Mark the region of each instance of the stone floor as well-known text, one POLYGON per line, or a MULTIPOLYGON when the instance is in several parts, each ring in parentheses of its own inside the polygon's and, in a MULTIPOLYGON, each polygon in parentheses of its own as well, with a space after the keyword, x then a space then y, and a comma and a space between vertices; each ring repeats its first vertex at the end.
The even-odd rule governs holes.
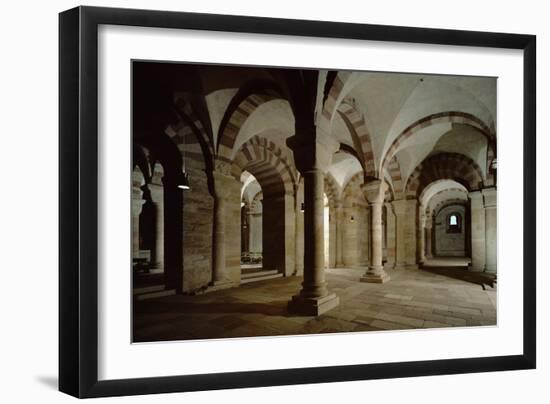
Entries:
POLYGON ((417 270, 390 270, 391 281, 384 284, 371 284, 357 282, 365 269, 327 269, 326 276, 330 289, 340 297, 340 306, 318 317, 290 315, 286 308, 288 300, 300 289, 301 277, 281 278, 244 285, 240 287, 197 296, 176 295, 134 303, 134 341, 138 342, 258 336, 404 329, 496 325, 496 288, 491 287, 492 279, 483 274, 469 272, 454 261, 434 262, 432 266, 417 270))

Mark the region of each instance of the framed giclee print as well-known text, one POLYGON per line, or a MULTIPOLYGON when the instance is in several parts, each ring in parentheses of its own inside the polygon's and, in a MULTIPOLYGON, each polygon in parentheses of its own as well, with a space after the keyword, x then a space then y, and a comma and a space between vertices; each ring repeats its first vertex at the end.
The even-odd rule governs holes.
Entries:
POLYGON ((535 36, 170 12, 79 7, 60 14, 60 390, 77 397, 93 397, 535 368, 535 36))

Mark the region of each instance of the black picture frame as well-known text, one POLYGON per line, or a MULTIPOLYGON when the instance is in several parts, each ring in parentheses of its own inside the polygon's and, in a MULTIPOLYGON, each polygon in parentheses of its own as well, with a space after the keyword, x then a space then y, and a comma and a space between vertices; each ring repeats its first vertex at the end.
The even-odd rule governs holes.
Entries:
POLYGON ((59 390, 80 398, 268 386, 360 380, 525 369, 536 368, 536 185, 536 36, 526 35, 328 22, 143 10, 79 7, 59 14, 59 235, 59 390), (524 254, 523 281, 523 354, 507 356, 289 369, 99 381, 97 376, 98 366, 98 149, 98 28, 99 24, 200 30, 368 40, 394 42, 518 49, 523 51, 524 68, 523 111, 524 122, 523 191, 524 210, 523 247, 524 254))

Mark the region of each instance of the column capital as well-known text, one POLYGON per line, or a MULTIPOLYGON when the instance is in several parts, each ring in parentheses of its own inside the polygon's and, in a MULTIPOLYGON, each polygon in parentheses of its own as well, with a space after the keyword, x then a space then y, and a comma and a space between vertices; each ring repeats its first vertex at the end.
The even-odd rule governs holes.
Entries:
POLYGON ((224 173, 225 172, 213 171, 212 176, 214 180, 214 193, 216 198, 225 199, 229 195, 230 191, 230 185, 237 180, 232 176, 224 173))
POLYGON ((483 197, 484 205, 486 208, 491 207, 489 208, 496 207, 497 201, 497 193, 496 188, 485 188, 481 190, 483 197))
POLYGON ((401 215, 406 213, 407 207, 407 200, 405 199, 399 199, 401 200, 396 200, 392 201, 393 208, 396 215, 401 215))
POLYGON ((482 196, 481 190, 475 190, 477 191, 472 191, 468 193, 468 198, 472 200, 481 200, 482 196))
POLYGON ((151 191, 163 190, 163 184, 162 182, 160 183, 152 182, 148 184, 147 185, 151 191))
POLYGON ((328 169, 331 163, 333 154, 339 149, 340 145, 333 137, 325 135, 319 130, 314 130, 314 133, 301 134, 297 134, 287 139, 286 144, 293 152, 296 166, 302 175, 305 172, 319 170, 325 173, 328 169))
POLYGON ((214 160, 214 172, 220 173, 224 175, 230 176, 231 174, 231 162, 222 157, 217 156, 214 160))
POLYGON ((377 204, 381 204, 384 202, 385 194, 388 188, 388 184, 384 181, 377 179, 361 185, 361 188, 365 197, 370 205, 377 204))

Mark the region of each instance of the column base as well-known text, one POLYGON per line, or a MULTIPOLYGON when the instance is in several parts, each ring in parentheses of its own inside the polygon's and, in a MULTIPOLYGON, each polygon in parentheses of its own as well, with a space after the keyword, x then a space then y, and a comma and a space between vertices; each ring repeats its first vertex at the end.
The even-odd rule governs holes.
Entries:
POLYGON ((235 282, 228 280, 223 279, 225 280, 214 281, 210 283, 205 291, 205 293, 221 290, 228 289, 237 286, 235 282))
POLYGON ((496 265, 486 265, 485 270, 485 272, 493 274, 495 274, 497 273, 497 269, 496 265))
POLYGON ((390 280, 390 276, 386 273, 382 267, 380 267, 375 270, 369 271, 368 271, 360 278, 360 282, 373 283, 384 283, 390 280))
POLYGON ((483 272, 486 270, 482 267, 475 267, 471 265, 473 264, 468 264, 468 268, 467 266, 468 271, 473 272, 483 272))
POLYGON ((307 298, 299 294, 292 297, 292 300, 288 302, 288 309, 290 313, 308 316, 318 316, 338 306, 339 304, 339 298, 335 293, 331 293, 323 297, 307 298))

